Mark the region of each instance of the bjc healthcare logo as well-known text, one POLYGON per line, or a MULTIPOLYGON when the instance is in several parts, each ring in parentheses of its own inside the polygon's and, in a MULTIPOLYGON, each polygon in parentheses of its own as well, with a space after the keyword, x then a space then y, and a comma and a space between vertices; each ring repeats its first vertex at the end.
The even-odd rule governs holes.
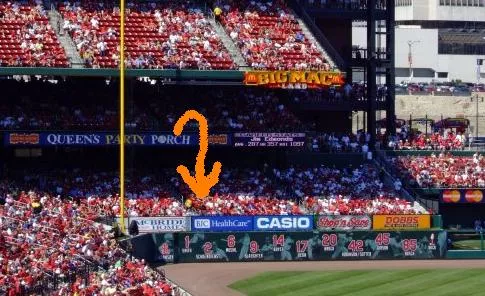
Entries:
POLYGON ((199 229, 210 229, 210 220, 208 219, 195 219, 194 222, 194 228, 199 229))
POLYGON ((192 230, 215 231, 253 231, 253 218, 245 216, 229 217, 218 216, 216 217, 192 217, 192 230))

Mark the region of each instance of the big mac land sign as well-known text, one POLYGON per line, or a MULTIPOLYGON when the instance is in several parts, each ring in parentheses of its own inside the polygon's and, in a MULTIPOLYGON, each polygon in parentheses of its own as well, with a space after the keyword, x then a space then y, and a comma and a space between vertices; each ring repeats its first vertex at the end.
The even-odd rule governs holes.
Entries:
POLYGON ((448 204, 457 203, 485 203, 484 196, 485 190, 481 189, 453 189, 449 190, 443 190, 442 192, 440 201, 443 203, 450 203, 448 204))
POLYGON ((251 86, 265 86, 271 88, 290 88, 294 89, 315 88, 320 88, 332 86, 342 86, 344 83, 344 73, 340 72, 320 71, 250 71, 245 73, 244 84, 251 86))

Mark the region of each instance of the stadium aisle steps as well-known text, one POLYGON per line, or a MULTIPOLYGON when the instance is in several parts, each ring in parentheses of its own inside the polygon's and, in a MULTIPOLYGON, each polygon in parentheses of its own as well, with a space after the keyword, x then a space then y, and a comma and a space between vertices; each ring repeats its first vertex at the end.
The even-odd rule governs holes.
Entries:
MULTIPOLYGON (((299 14, 298 14, 290 8, 290 9, 295 17, 296 20, 299 24, 301 28, 304 35, 314 44, 315 44, 318 50, 325 58, 330 65, 331 68, 333 69, 338 67, 335 62, 332 58, 324 48, 321 43, 311 31, 305 21, 301 18, 299 14)), ((323 34, 322 32, 322 36, 324 37, 323 34)))
POLYGON ((214 17, 212 16, 206 16, 208 21, 209 21, 215 31, 219 36, 220 37, 223 44, 230 54, 232 58, 239 67, 249 67, 242 55, 240 51, 231 39, 227 34, 225 30, 222 26, 222 25, 215 21, 214 17))
POLYGON ((63 21, 62 17, 57 10, 50 10, 48 13, 49 21, 61 45, 64 49, 69 60, 70 60, 72 68, 84 68, 84 64, 76 47, 73 41, 65 31, 61 36, 60 32, 63 21))

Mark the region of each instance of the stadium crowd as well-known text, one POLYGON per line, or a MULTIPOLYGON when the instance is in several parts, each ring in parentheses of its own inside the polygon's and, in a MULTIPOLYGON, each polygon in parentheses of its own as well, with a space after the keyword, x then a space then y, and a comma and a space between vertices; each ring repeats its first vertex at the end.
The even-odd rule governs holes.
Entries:
MULTIPOLYGON (((181 97, 167 94, 163 101, 146 100, 141 98, 132 104, 132 108, 127 108, 126 121, 126 127, 133 130, 142 131, 152 130, 171 131, 177 119, 188 109, 192 108, 204 114, 209 121, 210 129, 216 131, 278 131, 283 132, 312 130, 313 126, 304 123, 299 119, 284 99, 279 97, 276 93, 268 91, 253 91, 245 89, 236 91, 224 91, 220 90, 200 91, 196 100, 189 95, 181 97), (165 104, 168 100, 174 104, 165 104)), ((38 98, 35 96, 23 98, 17 101, 9 100, 0 102, 0 129, 11 130, 114 130, 118 128, 118 107, 104 103, 94 98, 88 100, 86 97, 68 101, 61 97, 48 97, 38 98)), ((186 128, 196 129, 197 126, 189 124, 186 128)))
POLYGON ((47 14, 42 5, 42 1, 32 1, 31 4, 23 4, 19 2, 6 2, 2 1, 0 4, 0 66, 27 67, 68 67, 68 62, 65 52, 59 42, 55 33, 52 29, 48 19, 47 14))
POLYGON ((17 295, 35 295, 46 293, 50 295, 122 295, 172 295, 173 286, 165 281, 162 275, 152 270, 142 261, 133 258, 119 247, 112 234, 100 225, 81 218, 75 204, 64 201, 57 197, 22 192, 16 196, 6 195, 0 205, 0 269, 0 294, 12 296, 17 295), (88 265, 92 265, 95 269, 88 272, 88 265))
POLYGON ((321 133, 310 137, 308 141, 309 150, 319 152, 328 152, 332 153, 349 152, 360 153, 358 152, 366 153, 370 150, 368 144, 370 140, 370 135, 361 131, 358 131, 357 134, 349 133, 321 133))
MULTIPOLYGON (((33 0, 27 1, 1 2, 0 8, 0 64, 4 66, 28 66, 69 67, 69 61, 55 34, 69 34, 86 66, 94 68, 106 68, 117 67, 119 63, 119 7, 115 2, 90 0, 84 1, 50 1, 33 0), (49 18, 44 8, 44 4, 54 4, 61 17, 61 21, 54 25, 56 33, 49 23, 49 18)), ((238 68, 206 15, 206 6, 197 1, 177 0, 173 1, 141 2, 128 1, 125 25, 126 66, 131 68, 225 70, 238 68)), ((220 0, 207 2, 221 12, 215 17, 223 26, 229 36, 240 49, 243 56, 251 67, 258 69, 309 69, 328 70, 331 66, 310 36, 306 36, 296 18, 283 0, 265 1, 242 1, 220 0)), ((321 5, 330 7, 341 5, 350 9, 365 7, 365 1, 349 1, 331 2, 321 1, 321 5)))
POLYGON ((407 132, 403 131, 390 139, 388 143, 388 148, 399 150, 463 150, 468 141, 466 135, 459 132, 455 133, 446 129, 442 132, 435 132, 428 136, 423 133, 409 134, 407 132))
MULTIPOLYGON (((203 102, 197 101, 199 108, 195 108, 207 117, 210 125, 214 130, 225 131, 299 131, 310 130, 313 128, 308 124, 304 124, 291 109, 291 105, 275 92, 267 91, 259 91, 247 89, 226 92, 221 90, 212 91, 201 96, 205 97, 203 102)), ((170 106, 151 103, 149 110, 152 110, 155 118, 165 118, 162 128, 172 129, 175 122, 183 113, 187 109, 194 104, 192 98, 184 99, 170 100, 177 102, 170 106)))
POLYGON ((439 188, 443 187, 456 188, 485 187, 485 159, 483 155, 476 153, 471 157, 466 157, 454 156, 449 153, 442 152, 437 155, 433 153, 429 156, 409 156, 393 158, 389 161, 399 170, 401 179, 409 181, 411 185, 427 188, 439 188))
MULTIPOLYGON (((261 169, 226 169, 221 173, 219 183, 212 189, 210 197, 202 200, 195 198, 175 170, 161 170, 155 173, 129 173, 126 182, 126 213, 132 216, 228 215, 286 215, 321 212, 331 212, 335 214, 378 213, 396 212, 407 213, 424 211, 425 210, 398 198, 398 193, 383 184, 376 168, 369 165, 353 168, 338 169, 326 167, 305 168, 293 167, 284 169, 270 168, 266 165, 261 169), (315 202, 302 203, 308 199, 315 202)), ((79 207, 79 215, 91 220, 102 217, 111 217, 119 215, 120 207, 117 195, 119 188, 119 179, 115 173, 99 172, 84 170, 63 170, 31 174, 19 172, 18 178, 13 177, 10 182, 3 182, 2 195, 18 196, 23 194, 21 190, 31 190, 41 195, 61 198, 79 207)))
POLYGON ((118 111, 112 106, 99 102, 93 103, 85 99, 84 102, 62 102, 62 100, 44 98, 40 100, 25 97, 19 101, 8 100, 0 102, 0 129, 7 130, 107 130, 113 130, 118 126, 119 122, 118 111))
MULTIPOLYGON (((13 295, 27 294, 50 289, 57 295, 68 293, 80 295, 114 295, 121 292, 130 295, 171 295, 175 288, 165 280, 163 276, 147 267, 143 261, 135 260, 118 246, 112 234, 94 220, 121 215, 118 195, 119 181, 116 173, 88 170, 60 170, 36 171, 31 169, 27 171, 9 171, 9 177, 4 176, 0 184, 0 294, 13 295)), ((126 214, 130 216, 233 215, 278 215, 319 214, 351 215, 368 214, 405 214, 428 213, 419 204, 400 199, 397 192, 383 184, 380 172, 374 165, 365 164, 357 167, 347 167, 340 169, 322 166, 278 168, 265 165, 260 169, 225 169, 220 176, 220 181, 212 190, 210 196, 204 199, 196 199, 174 170, 162 170, 152 173, 137 171, 128 172, 126 183, 126 214)))
MULTIPOLYGON (((221 40, 195 1, 187 1, 178 0, 158 2, 128 2, 126 17, 126 68, 176 69, 198 69, 202 70, 219 69, 227 70, 237 68, 230 55, 223 45, 221 40)), ((81 56, 88 66, 95 68, 117 67, 119 63, 119 9, 114 2, 83 1, 80 5, 74 2, 65 2, 60 5, 59 10, 62 14, 64 21, 62 28, 69 33, 74 41, 81 56)))
POLYGON ((223 10, 220 19, 230 37, 239 47, 243 56, 251 67, 255 69, 270 69, 274 70, 283 69, 296 69, 303 70, 310 69, 329 70, 330 66, 323 55, 311 41, 303 33, 298 21, 286 5, 285 1, 280 0, 268 1, 255 1, 243 0, 241 1, 217 1, 217 7, 223 10))
MULTIPOLYGON (((346 102, 351 101, 367 101, 366 92, 366 84, 363 82, 355 82, 353 83, 346 83, 340 87, 331 86, 327 88, 321 88, 310 92, 305 90, 293 90, 294 95, 293 99, 295 103, 313 104, 346 102)), ((377 100, 383 102, 386 100, 387 91, 387 87, 379 84, 376 96, 377 100)))

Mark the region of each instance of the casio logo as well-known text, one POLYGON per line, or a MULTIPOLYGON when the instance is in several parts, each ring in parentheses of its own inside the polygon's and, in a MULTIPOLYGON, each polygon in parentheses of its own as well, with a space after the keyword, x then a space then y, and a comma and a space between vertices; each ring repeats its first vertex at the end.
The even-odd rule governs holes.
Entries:
POLYGON ((311 223, 310 218, 306 217, 282 217, 284 218, 278 217, 262 217, 257 219, 257 227, 260 229, 308 229, 311 227, 311 223))

